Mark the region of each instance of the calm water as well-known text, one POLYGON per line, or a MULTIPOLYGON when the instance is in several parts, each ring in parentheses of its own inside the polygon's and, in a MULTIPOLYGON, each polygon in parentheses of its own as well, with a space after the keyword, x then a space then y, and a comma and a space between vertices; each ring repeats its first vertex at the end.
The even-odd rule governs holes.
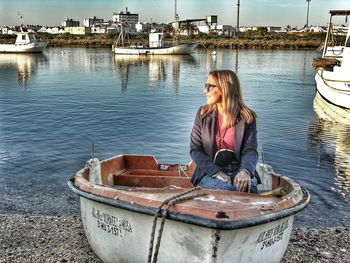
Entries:
POLYGON ((323 119, 314 105, 315 90, 314 71, 311 65, 313 58, 320 55, 312 51, 297 51, 217 50, 217 57, 212 57, 209 51, 199 50, 192 56, 129 58, 114 58, 109 49, 58 49, 50 48, 40 55, 18 55, 0 54, 0 213, 59 214, 79 214, 78 198, 67 187, 66 180, 91 157, 91 141, 96 143, 95 155, 101 159, 122 153, 153 154, 162 162, 189 162, 189 138, 195 113, 198 107, 206 102, 201 90, 210 69, 231 69, 237 72, 241 80, 245 101, 258 113, 258 138, 264 161, 273 166, 274 170, 292 178, 308 189, 312 196, 310 206, 296 217, 296 224, 300 226, 350 226, 350 125, 323 119))

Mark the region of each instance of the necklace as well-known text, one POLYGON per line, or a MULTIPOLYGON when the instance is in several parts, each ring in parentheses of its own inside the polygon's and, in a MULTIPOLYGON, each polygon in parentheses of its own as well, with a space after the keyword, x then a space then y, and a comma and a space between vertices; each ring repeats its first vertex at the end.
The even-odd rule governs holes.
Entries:
POLYGON ((225 136, 228 129, 227 127, 225 130, 223 136, 221 136, 221 131, 220 126, 218 130, 219 132, 219 137, 220 137, 219 141, 220 145, 218 146, 222 146, 226 148, 226 149, 228 148, 226 143, 224 141, 225 136))

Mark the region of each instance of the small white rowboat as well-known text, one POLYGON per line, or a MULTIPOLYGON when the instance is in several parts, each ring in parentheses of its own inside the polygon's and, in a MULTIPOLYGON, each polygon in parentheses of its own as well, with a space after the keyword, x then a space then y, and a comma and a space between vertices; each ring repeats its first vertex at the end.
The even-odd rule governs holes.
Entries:
POLYGON ((87 239, 98 257, 105 262, 252 262, 280 262, 287 248, 292 229, 294 215, 306 207, 310 198, 308 192, 287 177, 273 173, 271 167, 261 164, 256 167, 263 182, 259 187, 262 194, 257 194, 195 188, 189 181, 196 165, 192 162, 188 165, 174 164, 159 164, 153 156, 120 155, 100 162, 96 159, 88 166, 77 172, 68 182, 69 187, 80 196, 82 220, 87 239))

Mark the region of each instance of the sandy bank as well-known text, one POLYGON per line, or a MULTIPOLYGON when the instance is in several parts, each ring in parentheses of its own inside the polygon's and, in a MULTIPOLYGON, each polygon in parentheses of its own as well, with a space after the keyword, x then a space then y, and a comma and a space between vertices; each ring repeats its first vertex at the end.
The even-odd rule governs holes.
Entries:
MULTIPOLYGON (((76 216, 63 217, 53 216, 33 216, 11 215, 0 215, 0 262, 100 262, 91 249, 85 237, 80 218, 76 216)), ((324 228, 316 229, 300 228, 294 230, 289 244, 288 249, 282 262, 350 262, 350 228, 324 228)))

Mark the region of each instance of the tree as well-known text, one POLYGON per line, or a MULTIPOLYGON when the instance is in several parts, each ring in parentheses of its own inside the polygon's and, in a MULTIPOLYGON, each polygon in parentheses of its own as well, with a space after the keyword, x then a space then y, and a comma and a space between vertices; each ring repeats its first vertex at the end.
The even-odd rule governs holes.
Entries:
POLYGON ((185 22, 181 23, 180 27, 180 31, 185 31, 187 35, 188 36, 198 32, 198 27, 190 21, 188 21, 186 20, 185 22))

